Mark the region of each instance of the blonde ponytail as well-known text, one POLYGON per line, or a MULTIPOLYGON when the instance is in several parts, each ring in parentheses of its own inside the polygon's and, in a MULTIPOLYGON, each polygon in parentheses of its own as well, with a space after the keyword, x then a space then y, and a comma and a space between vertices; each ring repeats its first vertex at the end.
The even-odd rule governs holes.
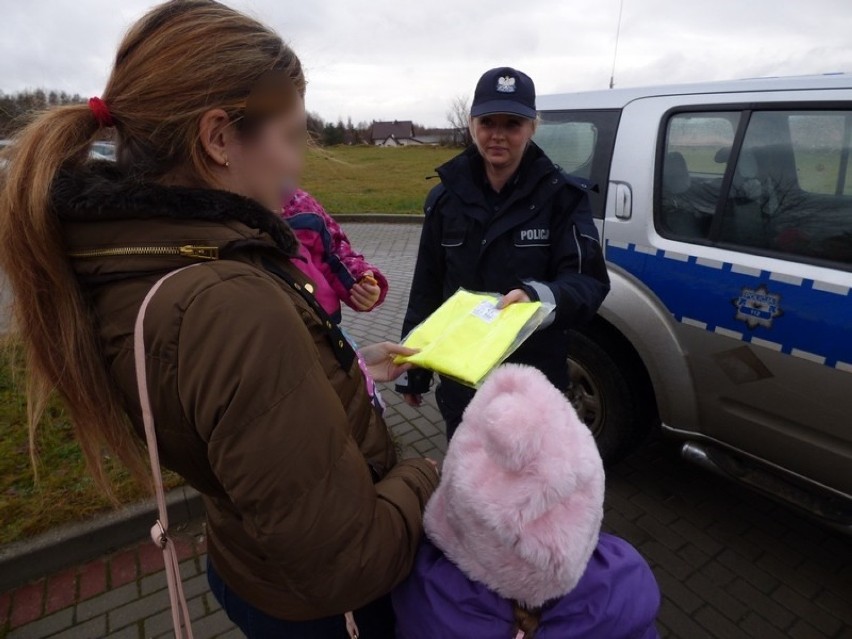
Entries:
POLYGON ((23 343, 27 376, 27 410, 31 454, 34 461, 36 432, 51 394, 56 391, 67 406, 89 469, 96 482, 112 497, 103 462, 103 449, 110 449, 138 479, 145 476, 140 447, 132 432, 118 396, 109 379, 100 352, 91 315, 67 258, 59 221, 52 210, 51 187, 60 171, 85 162, 99 126, 87 105, 70 105, 55 108, 38 116, 15 137, 8 154, 0 197, 0 267, 5 272, 14 293, 13 308, 15 330, 23 343))

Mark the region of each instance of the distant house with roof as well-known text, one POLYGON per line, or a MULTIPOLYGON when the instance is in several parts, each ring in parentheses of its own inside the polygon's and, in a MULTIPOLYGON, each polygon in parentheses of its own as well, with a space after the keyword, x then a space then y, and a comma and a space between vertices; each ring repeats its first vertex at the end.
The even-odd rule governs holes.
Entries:
POLYGON ((414 126, 413 121, 401 121, 395 120, 391 121, 373 122, 370 131, 370 143, 376 146, 393 147, 416 145, 423 143, 415 137, 414 126))

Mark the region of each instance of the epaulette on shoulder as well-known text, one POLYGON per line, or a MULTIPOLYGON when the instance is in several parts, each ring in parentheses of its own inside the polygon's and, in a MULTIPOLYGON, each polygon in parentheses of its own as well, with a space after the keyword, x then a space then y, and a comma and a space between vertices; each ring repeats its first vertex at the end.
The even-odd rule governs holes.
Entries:
POLYGON ((441 182, 431 189, 426 199, 424 206, 424 211, 427 216, 434 210, 441 198, 446 193, 446 189, 441 182))
POLYGON ((600 191, 598 184, 588 179, 575 176, 569 174, 563 169, 557 165, 556 165, 562 178, 565 182, 567 184, 583 191, 590 192, 599 193, 600 191))

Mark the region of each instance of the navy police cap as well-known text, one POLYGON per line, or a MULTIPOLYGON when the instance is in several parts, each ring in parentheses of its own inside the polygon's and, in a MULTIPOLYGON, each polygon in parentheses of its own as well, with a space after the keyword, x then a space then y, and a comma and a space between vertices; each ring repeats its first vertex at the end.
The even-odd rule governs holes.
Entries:
POLYGON ((532 79, 524 73, 510 67, 501 67, 490 70, 483 74, 477 84, 471 109, 471 117, 478 117, 494 114, 510 114, 532 119, 538 117, 535 102, 535 87, 532 79))

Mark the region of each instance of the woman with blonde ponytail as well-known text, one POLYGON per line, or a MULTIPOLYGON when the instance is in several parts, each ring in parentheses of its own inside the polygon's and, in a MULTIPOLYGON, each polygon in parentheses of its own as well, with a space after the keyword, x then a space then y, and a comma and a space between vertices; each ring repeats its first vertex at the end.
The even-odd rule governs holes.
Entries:
MULTIPOLYGON (((347 637, 359 630, 366 637, 393 637, 393 618, 386 594, 410 571, 422 530, 422 510, 438 481, 429 460, 398 461, 386 427, 370 401, 356 355, 310 293, 314 285, 291 263, 299 246, 290 228, 277 215, 282 187, 301 171, 306 133, 304 98, 306 84, 299 59, 277 34, 256 21, 212 0, 173 0, 152 9, 128 31, 119 48, 105 92, 87 104, 58 107, 36 117, 15 139, 0 192, 0 264, 14 292, 14 326, 26 351, 30 431, 34 434, 49 396, 55 391, 68 407, 78 439, 96 481, 109 492, 101 453, 109 449, 142 481, 150 483, 141 442, 142 418, 134 362, 133 326, 144 297, 162 276, 195 263, 167 280, 148 304, 144 327, 144 361, 160 459, 203 493, 208 517, 210 587, 231 618, 250 637, 347 637), (89 147, 103 127, 114 127, 118 163, 89 160, 89 147)), ((384 342, 360 352, 374 377, 388 382, 404 370, 388 363, 402 347, 384 342)))

